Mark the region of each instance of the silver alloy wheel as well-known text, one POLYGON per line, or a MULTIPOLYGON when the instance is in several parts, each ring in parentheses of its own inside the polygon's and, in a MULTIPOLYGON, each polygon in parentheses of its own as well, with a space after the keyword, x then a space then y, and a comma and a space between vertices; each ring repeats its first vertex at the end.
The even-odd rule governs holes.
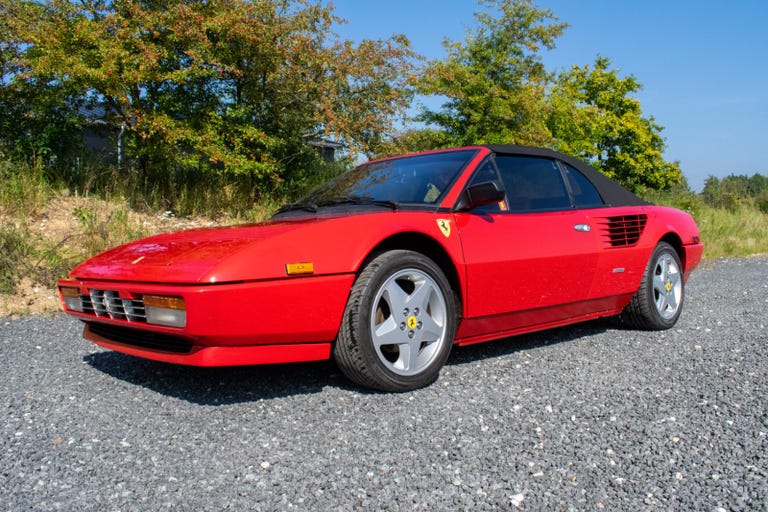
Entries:
POLYGON ((372 304, 372 311, 370 324, 371 334, 376 354, 387 369, 399 375, 409 376, 418 374, 427 368, 440 353, 440 349, 446 341, 447 325, 447 308, 445 299, 438 284, 424 271, 409 268, 401 270, 389 277, 378 290, 372 304))
POLYGON ((674 317, 678 310, 681 304, 683 284, 680 269, 675 259, 669 253, 662 253, 656 262, 654 269, 653 282, 653 286, 654 302, 656 309, 663 319, 669 320, 674 317))

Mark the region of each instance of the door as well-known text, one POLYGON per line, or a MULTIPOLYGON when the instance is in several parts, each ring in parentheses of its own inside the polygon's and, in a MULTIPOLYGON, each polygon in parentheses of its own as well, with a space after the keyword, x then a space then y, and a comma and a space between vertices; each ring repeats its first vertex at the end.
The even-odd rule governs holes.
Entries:
MULTIPOLYGON (((527 326, 555 322, 589 312, 587 304, 597 265, 600 247, 598 237, 585 210, 576 209, 558 163, 548 158, 496 155, 498 172, 507 195, 506 200, 498 205, 455 214, 455 221, 461 240, 465 258, 467 290, 466 319, 471 326, 464 334, 470 335, 523 328, 527 326)), ((488 180, 478 174, 471 183, 488 180)))
POLYGON ((466 264, 468 311, 469 316, 487 316, 554 306, 582 301, 588 298, 597 264, 598 244, 587 217, 582 212, 568 211, 539 213, 456 214, 456 223, 461 239, 466 264))

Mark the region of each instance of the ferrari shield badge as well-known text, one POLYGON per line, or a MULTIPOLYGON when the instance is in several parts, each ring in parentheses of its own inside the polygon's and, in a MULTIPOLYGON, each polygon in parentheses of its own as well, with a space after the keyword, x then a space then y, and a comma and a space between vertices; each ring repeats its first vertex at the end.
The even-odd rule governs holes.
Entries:
POLYGON ((450 223, 451 221, 447 219, 437 219, 437 224, 440 230, 443 234, 446 237, 450 237, 451 231, 451 227, 450 223))

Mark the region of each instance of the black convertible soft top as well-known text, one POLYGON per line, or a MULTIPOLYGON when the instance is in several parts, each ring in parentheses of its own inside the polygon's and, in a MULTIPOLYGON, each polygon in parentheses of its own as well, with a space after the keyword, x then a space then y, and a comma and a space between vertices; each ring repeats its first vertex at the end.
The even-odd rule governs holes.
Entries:
POLYGON ((638 206, 651 204, 634 194, 581 160, 549 149, 517 145, 484 145, 496 154, 544 157, 559 160, 570 165, 582 173, 596 188, 606 204, 610 206, 638 206))

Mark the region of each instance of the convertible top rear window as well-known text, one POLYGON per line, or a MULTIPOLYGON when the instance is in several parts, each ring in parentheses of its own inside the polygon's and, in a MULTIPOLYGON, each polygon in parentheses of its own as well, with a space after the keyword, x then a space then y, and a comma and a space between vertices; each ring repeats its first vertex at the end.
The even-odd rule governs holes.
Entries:
POLYGON ((603 206, 603 201, 596 189, 588 179, 580 172, 573 167, 567 164, 563 164, 564 170, 570 186, 576 208, 593 208, 603 206))

